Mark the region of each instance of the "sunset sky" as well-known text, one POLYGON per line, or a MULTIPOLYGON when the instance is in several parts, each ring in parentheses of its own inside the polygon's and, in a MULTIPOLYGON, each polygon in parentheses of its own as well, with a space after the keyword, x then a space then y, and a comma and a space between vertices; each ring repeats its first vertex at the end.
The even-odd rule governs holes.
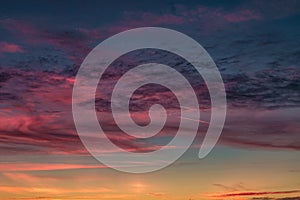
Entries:
MULTIPOLYGON (((102 200, 212 200, 300 200, 300 13, 300 1, 293 0, 255 1, 185 1, 181 0, 141 1, 136 0, 122 1, 46 1, 8 1, 0 5, 0 200, 28 200, 49 199, 53 200, 74 199, 102 200), (94 47, 110 36, 129 29, 148 26, 169 28, 179 31, 191 37, 202 45, 214 60, 222 76, 226 90, 228 107, 225 125, 220 139, 217 145, 209 155, 203 159, 198 158, 199 149, 209 123, 211 106, 207 89, 202 79, 187 61, 171 53, 151 49, 131 52, 121 57, 112 64, 97 89, 96 98, 96 106, 99 122, 113 142, 121 148, 138 153, 156 150, 166 145, 175 134, 179 120, 175 117, 167 121, 165 129, 151 140, 143 141, 125 136, 111 119, 109 98, 116 80, 134 66, 154 61, 168 65, 181 72, 187 77, 197 94, 201 115, 198 134, 193 144, 183 156, 171 165, 158 171, 144 174, 128 174, 111 169, 98 161, 85 149, 76 131, 72 115, 72 91, 76 74, 83 60, 94 47)), ((140 88, 134 95, 131 106, 132 116, 135 121, 141 124, 149 122, 147 108, 154 103, 161 103, 171 112, 179 108, 176 98, 171 92, 157 85, 150 85, 140 88)), ((109 155, 109 151, 100 153, 109 155)), ((179 145, 170 148, 181 148, 179 145)))

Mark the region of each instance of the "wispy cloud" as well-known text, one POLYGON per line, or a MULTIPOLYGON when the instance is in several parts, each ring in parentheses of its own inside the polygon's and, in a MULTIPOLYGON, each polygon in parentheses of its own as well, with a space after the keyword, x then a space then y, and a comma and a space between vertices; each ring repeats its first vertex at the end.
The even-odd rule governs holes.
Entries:
POLYGON ((19 45, 12 43, 4 42, 0 42, 0 56, 3 53, 20 53, 24 52, 23 48, 19 45))
POLYGON ((70 194, 79 193, 87 193, 85 194, 94 193, 104 193, 111 192, 112 190, 105 188, 100 188, 82 189, 76 189, 74 192, 74 189, 65 189, 58 187, 17 187, 11 186, 0 186, 0 191, 2 192, 25 193, 47 194, 63 194, 72 193, 70 194))
POLYGON ((295 196, 297 197, 285 197, 277 198, 267 197, 263 197, 251 198, 251 200, 299 200, 300 198, 300 196, 295 196))
MULTIPOLYGON (((63 170, 82 169, 96 169, 107 168, 106 166, 98 164, 94 165, 71 164, 63 164, 35 163, 1 163, 0 170, 0 171, 4 172, 23 171, 44 171, 63 170)), ((10 173, 6 173, 6 175, 10 175, 12 176, 14 175, 10 173)), ((16 174, 19 175, 21 174, 16 174)), ((22 177, 25 178, 27 177, 22 177)))
POLYGON ((231 197, 235 197, 252 196, 260 196, 264 195, 285 194, 289 194, 300 193, 300 190, 291 190, 287 191, 272 191, 256 192, 242 192, 230 193, 226 193, 222 194, 212 195, 212 197, 217 197, 224 198, 229 197, 227 198, 231 197))

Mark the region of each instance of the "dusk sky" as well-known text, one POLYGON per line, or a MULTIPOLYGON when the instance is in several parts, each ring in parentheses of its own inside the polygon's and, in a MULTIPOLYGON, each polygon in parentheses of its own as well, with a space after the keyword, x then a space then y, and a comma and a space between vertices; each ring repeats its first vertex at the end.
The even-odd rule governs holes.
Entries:
MULTIPOLYGON (((140 1, 136 0, 124 1, 65 1, 45 0, 43 1, 8 1, 0 5, 0 200, 32 200, 45 199, 58 200, 71 199, 108 200, 242 200, 300 200, 300 12, 300 0, 250 1, 186 1, 180 0, 140 1), (198 159, 198 152, 210 122, 211 104, 208 91, 202 78, 185 59, 166 51, 150 49, 130 52, 114 61, 98 84, 95 102, 99 123, 112 141, 119 147, 135 153, 143 153, 157 150, 168 143, 176 133, 180 117, 175 117, 178 110, 178 102, 172 92, 158 85, 147 85, 138 89, 134 94, 130 105, 131 115, 137 124, 143 125, 149 123, 148 109, 153 103, 160 103, 169 111, 166 126, 159 134, 148 140, 136 139, 123 134, 112 118, 109 99, 114 85, 125 72, 139 65, 155 61, 172 67, 183 74, 190 82, 197 95, 201 114, 197 136, 189 149, 176 162, 165 168, 154 172, 142 174, 129 174, 112 169, 95 159, 86 149, 79 137, 74 124, 72 113, 72 91, 78 69, 85 58, 94 47, 106 39, 122 31, 142 27, 162 27, 172 29, 188 35, 202 45, 216 63, 224 82, 227 98, 227 112, 226 121, 219 141, 210 154, 203 159, 198 159)), ((171 146, 176 149, 181 146, 171 146)))

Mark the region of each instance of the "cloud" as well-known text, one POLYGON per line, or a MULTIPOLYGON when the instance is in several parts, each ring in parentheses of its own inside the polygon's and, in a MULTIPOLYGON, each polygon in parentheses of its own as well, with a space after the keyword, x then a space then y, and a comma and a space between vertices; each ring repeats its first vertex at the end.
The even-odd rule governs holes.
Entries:
MULTIPOLYGON (((300 73, 297 64, 299 60, 297 45, 292 34, 298 34, 290 27, 274 29, 273 25, 270 29, 265 29, 270 22, 266 22, 254 29, 251 25, 246 31, 249 35, 237 29, 220 32, 220 39, 212 34, 213 42, 206 43, 222 73, 226 87, 229 111, 221 143, 231 146, 259 148, 299 150, 299 135, 297 131, 299 118, 297 114, 300 103, 299 89, 300 73)), ((80 141, 75 129, 72 117, 71 103, 72 99, 72 86, 78 65, 70 67, 56 57, 58 53, 50 51, 56 55, 51 59, 45 55, 37 58, 30 55, 20 62, 10 67, 1 68, 0 75, 0 118, 3 123, 0 126, 1 135, 0 140, 1 154, 9 154, 16 153, 83 154, 87 153, 80 141), (50 66, 57 65, 60 71, 54 71, 50 66), (44 62, 48 63, 47 67, 42 67, 44 62), (32 69, 33 64, 37 66, 37 70, 32 69), (32 59, 41 60, 35 63, 32 59)), ((11 33, 15 38, 35 47, 39 50, 49 45, 66 53, 68 58, 79 63, 91 48, 92 43, 103 39, 115 32, 141 25, 178 25, 186 28, 187 32, 206 23, 209 27, 214 26, 221 27, 234 24, 241 25, 249 21, 264 22, 265 18, 264 12, 254 6, 240 5, 233 9, 228 9, 198 5, 191 7, 180 5, 173 5, 174 9, 163 13, 155 12, 125 11, 120 18, 113 23, 90 27, 79 26, 63 29, 52 24, 40 24, 25 20, 20 20, 12 18, 1 20, 0 25, 11 33)), ((102 123, 109 135, 120 146, 131 151, 150 151, 155 150, 168 143, 171 137, 176 134, 177 123, 180 118, 171 111, 170 120, 161 136, 162 140, 138 141, 124 135, 112 120, 109 114, 110 108, 109 92, 122 73, 132 65, 145 63, 153 59, 185 72, 185 74, 191 81, 199 95, 200 105, 209 111, 209 96, 207 90, 193 69, 189 69, 188 64, 175 56, 168 56, 164 53, 152 51, 151 53, 135 53, 115 63, 115 68, 106 74, 104 88, 96 99, 96 110, 106 117, 102 123)), ((150 86, 140 89, 133 98, 132 117, 139 123, 145 123, 148 119, 145 103, 149 106, 153 103, 163 103, 169 110, 176 107, 176 99, 171 92, 150 86)), ((209 114, 205 113, 200 120, 202 130, 206 128, 209 122, 209 114)))
POLYGON ((165 197, 166 195, 167 194, 163 193, 153 192, 155 193, 150 193, 147 195, 154 197, 165 197))
POLYGON ((248 9, 244 10, 243 10, 230 13, 224 15, 225 20, 227 20, 229 22, 236 23, 246 21, 253 20, 257 20, 261 19, 261 15, 258 14, 251 10, 246 10, 248 9))
MULTIPOLYGON (((74 81, 73 76, 51 72, 29 71, 14 69, 1 69, 0 74, 1 99, 0 106, 1 111, 0 118, 2 122, 0 126, 1 135, 0 140, 1 154, 11 154, 17 152, 24 154, 46 153, 51 154, 83 154, 87 153, 76 132, 72 116, 72 88, 74 81)), ((260 148, 300 150, 298 133, 299 109, 295 108, 298 104, 299 96, 295 95, 300 74, 296 68, 290 68, 292 74, 278 69, 270 71, 261 71, 254 76, 240 75, 229 75, 224 77, 227 89, 228 106, 230 110, 227 115, 227 119, 221 139, 221 143, 230 146, 260 148), (272 90, 280 92, 273 94, 272 90)), ((144 123, 148 117, 147 108, 154 103, 163 103, 170 112, 165 128, 157 138, 149 140, 137 140, 123 133, 116 125, 112 118, 109 107, 110 103, 109 95, 114 84, 118 79, 122 70, 116 71, 120 67, 110 71, 109 76, 105 77, 102 87, 106 89, 101 91, 100 96, 96 96, 96 108, 101 114, 100 122, 109 137, 119 146, 133 152, 146 152, 156 150, 167 144, 176 132, 180 117, 176 111, 176 100, 170 91, 155 87, 144 87, 138 90, 133 98, 132 117, 139 123, 144 123)), ((192 81, 201 97, 201 107, 210 108, 207 91, 203 85, 192 81)), ((205 132, 209 121, 209 109, 201 115, 201 131, 205 132)), ((171 59, 170 64, 180 68, 180 59, 171 59)), ((197 80, 192 71, 188 71, 187 75, 191 75, 191 80, 197 80)), ((172 146, 168 148, 181 148, 172 146)), ((165 56, 165 61, 170 60, 165 56)), ((111 151, 108 148, 107 153, 111 151)))
MULTIPOLYGON (((107 168, 106 166, 98 164, 96 165, 91 165, 71 164, 59 164, 41 163, 1 163, 0 170, 1 172, 5 172, 24 171, 45 171, 62 170, 81 169, 96 169, 107 168)), ((21 174, 10 173, 6 173, 5 175, 11 177, 15 176, 16 177, 18 176, 26 179, 27 178, 33 178, 31 177, 26 177, 21 174)))
POLYGON ((296 108, 277 109, 271 110, 258 109, 254 110, 246 109, 232 109, 228 114, 227 119, 221 139, 221 143, 231 146, 244 147, 255 148, 278 149, 282 149, 299 150, 300 148, 299 144, 300 138, 298 133, 299 127, 296 122, 299 121, 299 114, 300 110, 296 108))
POLYGON ((55 47, 57 51, 60 51, 66 54, 68 59, 69 59, 79 65, 83 59, 91 49, 90 45, 90 41, 79 31, 75 29, 64 29, 53 27, 48 27, 44 25, 39 25, 26 21, 7 18, 7 19, 0 20, 0 25, 9 31, 17 38, 21 40, 26 43, 30 46, 36 46, 40 45, 40 48, 46 48, 42 46, 46 44, 55 47))
POLYGON ((289 194, 300 193, 300 190, 290 190, 288 191, 273 191, 257 192, 244 192, 230 193, 226 193, 222 194, 212 195, 212 197, 218 197, 222 198, 231 197, 236 197, 251 196, 255 196, 270 195, 289 194))
POLYGON ((148 26, 167 25, 177 25, 184 24, 186 19, 179 15, 175 15, 170 13, 158 14, 153 13, 149 12, 135 12, 125 11, 123 14, 122 19, 116 24, 112 25, 109 29, 109 33, 115 33, 133 28, 140 27, 148 26))
POLYGON ((299 200, 300 198, 300 196, 296 196, 298 197, 286 197, 278 198, 264 197, 253 198, 250 200, 299 200))
POLYGON ((227 185, 216 183, 212 185, 219 188, 220 188, 227 191, 236 191, 243 190, 247 190, 247 189, 244 185, 243 183, 239 183, 232 185, 229 186, 227 185))
POLYGON ((23 53, 24 51, 22 47, 16 44, 12 43, 4 42, 0 42, 0 54, 5 53, 23 53))
POLYGON ((50 182, 57 181, 58 179, 50 177, 40 176, 42 177, 30 175, 25 173, 7 172, 3 172, 2 174, 9 179, 14 181, 23 183, 24 181, 27 182, 31 183, 35 183, 43 181, 46 182, 50 182))
POLYGON ((284 67, 274 66, 270 69, 263 69, 258 71, 251 75, 244 74, 240 74, 228 75, 224 78, 226 82, 226 86, 227 96, 229 100, 234 106, 245 107, 254 107, 258 108, 262 107, 268 109, 272 109, 288 107, 298 107, 300 104, 300 96, 295 92, 299 89, 300 71, 297 67, 289 66, 291 67, 284 67))
POLYGON ((180 26, 191 25, 201 29, 204 32, 209 32, 216 31, 216 29, 225 27, 231 24, 239 23, 254 20, 260 20, 263 18, 261 14, 256 11, 249 8, 240 8, 235 10, 229 11, 224 10, 221 8, 213 8, 207 7, 200 5, 196 5, 192 8, 179 4, 173 5, 173 7, 175 10, 172 14, 172 12, 157 13, 153 12, 128 11, 124 11, 121 18, 117 21, 111 25, 107 25, 103 27, 89 29, 83 28, 79 28, 80 31, 90 37, 96 38, 98 39, 107 37, 108 35, 112 35, 122 31, 128 30, 134 28, 152 26, 180 26))
POLYGON ((61 75, 44 72, 28 72, 16 70, 5 70, 0 73, 2 82, 0 82, 1 92, 1 99, 0 106, 1 112, 0 117, 1 121, 0 128, 1 133, 0 142, 1 154, 9 154, 16 150, 25 153, 44 152, 60 154, 71 153, 84 153, 86 152, 76 134, 72 120, 71 109, 71 97, 73 80, 68 77, 61 76, 61 75))
POLYGON ((26 192, 27 193, 46 194, 51 194, 55 195, 60 194, 64 194, 73 193, 71 194, 78 193, 88 193, 86 194, 93 193, 107 193, 112 191, 112 190, 105 188, 99 188, 83 189, 79 189, 77 188, 76 190, 72 189, 68 189, 55 187, 27 187, 9 186, 0 186, 0 190, 1 192, 10 193, 17 193, 17 194, 26 192))

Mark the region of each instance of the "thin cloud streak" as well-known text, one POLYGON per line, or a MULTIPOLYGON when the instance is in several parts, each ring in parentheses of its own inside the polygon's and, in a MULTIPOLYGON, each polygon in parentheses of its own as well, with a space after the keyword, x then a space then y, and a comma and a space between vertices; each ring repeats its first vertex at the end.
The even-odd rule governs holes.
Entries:
POLYGON ((258 192, 242 192, 232 193, 228 193, 216 195, 212 195, 211 197, 218 197, 222 198, 229 197, 235 197, 252 196, 258 196, 265 195, 284 194, 289 194, 300 193, 300 190, 291 190, 287 191, 274 191, 258 192))

